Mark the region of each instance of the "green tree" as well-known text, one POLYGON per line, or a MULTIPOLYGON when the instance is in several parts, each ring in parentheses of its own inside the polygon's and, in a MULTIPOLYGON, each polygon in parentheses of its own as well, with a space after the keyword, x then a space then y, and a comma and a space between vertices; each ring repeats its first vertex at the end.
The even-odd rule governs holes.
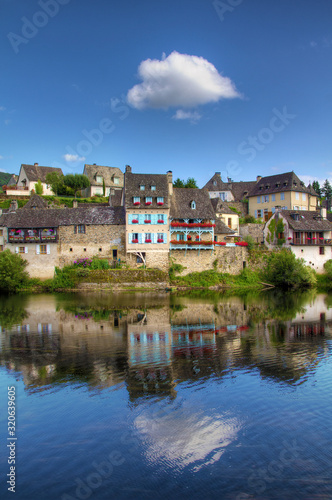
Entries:
POLYGON ((332 187, 328 179, 326 179, 321 190, 322 194, 326 197, 324 198, 331 198, 332 196, 332 187))
POLYGON ((196 180, 192 177, 189 177, 186 182, 185 184, 185 188, 198 188, 196 180))
POLYGON ((75 197, 76 199, 77 192, 90 186, 90 182, 87 176, 86 176, 82 174, 67 174, 64 178, 64 184, 68 187, 72 188, 74 192, 75 197))
POLYGON ((308 288, 316 284, 316 277, 314 272, 312 269, 305 265, 303 259, 297 259, 291 251, 287 249, 283 249, 278 252, 272 252, 269 256, 266 262, 266 267, 263 273, 263 279, 281 289, 302 288, 308 288))
POLYGON ((59 175, 59 174, 55 172, 51 172, 46 175, 46 183, 50 185, 53 192, 56 195, 60 194, 64 187, 63 178, 64 177, 59 175))
POLYGON ((103 196, 105 197, 106 188, 105 183, 104 177, 103 179, 103 196))
POLYGON ((42 195, 43 193, 43 186, 40 179, 39 178, 37 183, 35 183, 35 193, 38 195, 42 195))
POLYGON ((184 181, 179 178, 178 178, 174 181, 173 185, 174 187, 179 188, 184 188, 185 186, 185 185, 184 181))
POLYGON ((10 250, 6 250, 0 253, 0 290, 10 292, 15 292, 27 283, 29 279, 29 275, 25 269, 28 264, 26 260, 23 260, 19 254, 13 254, 10 250))
POLYGON ((318 181, 313 181, 313 182, 312 186, 315 191, 318 195, 320 197, 322 196, 321 189, 320 185, 318 181))

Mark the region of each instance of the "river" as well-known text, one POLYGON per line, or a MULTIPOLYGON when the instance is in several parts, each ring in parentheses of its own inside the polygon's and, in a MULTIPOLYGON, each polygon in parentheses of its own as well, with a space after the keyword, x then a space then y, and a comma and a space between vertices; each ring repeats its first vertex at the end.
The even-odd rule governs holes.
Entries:
POLYGON ((0 497, 19 500, 126 499, 223 499, 227 500, 262 499, 332 499, 332 410, 331 391, 332 369, 331 345, 332 321, 332 296, 311 291, 304 294, 281 294, 270 292, 234 296, 206 291, 180 295, 165 293, 101 293, 7 296, 0 297, 0 466, 1 474, 0 497))

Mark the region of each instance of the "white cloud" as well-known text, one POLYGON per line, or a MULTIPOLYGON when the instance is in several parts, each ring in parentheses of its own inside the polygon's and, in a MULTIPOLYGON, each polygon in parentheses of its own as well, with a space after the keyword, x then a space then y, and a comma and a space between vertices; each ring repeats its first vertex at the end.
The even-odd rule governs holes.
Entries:
POLYGON ((175 114, 172 118, 178 120, 190 120, 191 123, 196 123, 200 120, 201 116, 197 111, 192 112, 190 111, 185 111, 180 109, 178 110, 177 110, 175 114))
POLYGON ((173 51, 167 58, 164 53, 161 61, 148 59, 141 62, 138 69, 138 75, 142 79, 142 83, 136 85, 129 90, 127 96, 129 104, 138 109, 155 108, 183 107, 188 108, 224 99, 237 98, 241 96, 230 79, 221 75, 217 70, 215 66, 202 57, 184 54, 173 51))
POLYGON ((66 154, 62 157, 64 158, 66 162, 71 162, 84 161, 86 158, 84 156, 80 157, 78 155, 70 154, 66 154))

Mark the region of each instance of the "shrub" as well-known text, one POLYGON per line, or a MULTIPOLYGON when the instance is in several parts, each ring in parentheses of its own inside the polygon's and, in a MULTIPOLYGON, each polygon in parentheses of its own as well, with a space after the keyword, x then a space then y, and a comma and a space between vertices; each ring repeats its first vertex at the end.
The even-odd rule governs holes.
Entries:
POLYGON ((90 268, 95 270, 98 269, 108 269, 110 268, 109 263, 107 259, 101 259, 94 257, 92 260, 90 268))
POLYGON ((303 259, 297 259, 293 253, 287 249, 283 249, 280 251, 271 253, 267 259, 266 263, 266 267, 263 274, 263 279, 279 288, 285 289, 296 288, 307 288, 316 285, 316 277, 314 272, 312 269, 305 265, 303 259))
POLYGON ((10 250, 6 250, 0 253, 0 290, 9 292, 13 292, 17 291, 25 286, 29 281, 29 275, 25 269, 28 264, 26 260, 23 260, 19 254, 13 254, 10 250))

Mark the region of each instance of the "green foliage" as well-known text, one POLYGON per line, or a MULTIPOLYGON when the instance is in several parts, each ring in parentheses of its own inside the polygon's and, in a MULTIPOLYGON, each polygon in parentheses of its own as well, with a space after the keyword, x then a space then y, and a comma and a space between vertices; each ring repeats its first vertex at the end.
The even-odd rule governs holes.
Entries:
POLYGON ((29 316, 27 311, 24 306, 26 305, 26 297, 19 295, 12 295, 4 297, 0 297, 0 326, 3 328, 7 328, 9 329, 13 326, 21 323, 29 316))
POLYGON ((87 176, 86 176, 82 174, 68 174, 64 177, 63 181, 65 185, 72 189, 73 189, 75 198, 76 198, 77 192, 81 190, 90 186, 90 182, 87 176))
POLYGON ((179 178, 178 178, 173 182, 173 186, 177 188, 184 188, 185 186, 185 185, 184 181, 179 178))
POLYGON ((12 176, 13 175, 5 172, 0 172, 0 186, 7 185, 12 176))
POLYGON ((269 225, 268 226, 268 231, 269 231, 266 239, 268 243, 273 244, 275 238, 276 228, 276 221, 273 217, 269 225))
POLYGON ((332 279, 332 259, 329 259, 324 265, 324 269, 327 276, 331 279, 332 279))
POLYGON ((241 215, 241 211, 240 211, 234 207, 230 206, 229 205, 229 209, 240 216, 241 215))
POLYGON ((46 183, 50 185, 52 190, 55 195, 62 194, 60 193, 64 194, 66 192, 66 188, 63 181, 63 176, 61 176, 57 173, 55 172, 51 172, 46 175, 46 183))
POLYGON ((283 233, 284 231, 284 224, 282 220, 280 219, 279 219, 276 226, 277 242, 278 245, 281 246, 285 243, 285 238, 279 238, 279 234, 283 233))
POLYGON ((43 193, 43 187, 42 183, 40 179, 39 178, 36 184, 35 182, 35 193, 38 195, 42 195, 43 193))
POLYGON ((328 179, 326 179, 324 183, 322 188, 321 189, 322 194, 326 197, 324 198, 331 198, 332 196, 332 187, 328 179))
POLYGON ((270 253, 267 259, 266 267, 263 273, 263 279, 267 282, 274 285, 279 288, 285 289, 298 288, 308 288, 314 286, 317 280, 314 271, 309 267, 304 265, 303 259, 297 259, 293 253, 287 249, 280 250, 282 251, 270 253))
POLYGON ((100 259, 96 257, 95 256, 92 260, 91 265, 91 269, 108 269, 110 268, 109 263, 107 259, 100 259))
POLYGON ((16 292, 24 287, 28 283, 29 277, 28 273, 25 269, 27 265, 27 261, 23 260, 19 254, 13 254, 10 250, 6 250, 0 253, 0 290, 10 292, 16 292))
POLYGON ((175 279, 176 278, 175 274, 178 273, 178 274, 182 272, 186 268, 180 264, 179 264, 172 262, 172 263, 169 269, 169 277, 171 281, 175 279))
POLYGON ((103 179, 103 197, 105 197, 106 188, 105 183, 104 177, 103 179))
POLYGON ((256 247, 255 242, 252 236, 250 235, 249 235, 245 237, 244 240, 248 244, 247 248, 250 253, 256 247))
POLYGON ((217 271, 218 265, 218 259, 215 259, 213 262, 213 268, 216 272, 217 271))
POLYGON ((178 178, 174 181, 173 186, 179 188, 198 188, 196 180, 192 177, 190 177, 186 180, 188 181, 180 180, 182 179, 178 178))
POLYGON ((312 185, 313 188, 320 198, 322 195, 321 188, 319 183, 318 181, 314 181, 312 185))

